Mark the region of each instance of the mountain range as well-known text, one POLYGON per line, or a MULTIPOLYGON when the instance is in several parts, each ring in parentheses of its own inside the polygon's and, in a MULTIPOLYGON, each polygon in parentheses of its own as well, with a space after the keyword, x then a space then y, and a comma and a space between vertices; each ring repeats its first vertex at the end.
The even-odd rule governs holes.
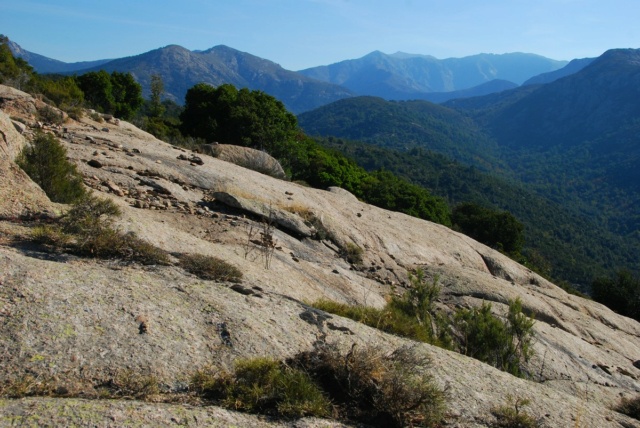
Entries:
POLYGON ((557 61, 536 55, 520 53, 512 53, 500 55, 488 54, 480 54, 461 58, 437 59, 431 56, 398 53, 390 55, 375 51, 359 59, 343 61, 335 64, 302 70, 301 73, 307 76, 347 87, 355 93, 361 95, 372 95, 391 100, 423 99, 425 94, 435 92, 449 92, 467 89, 495 80, 504 80, 512 82, 517 86, 533 76, 559 69, 566 65, 566 61, 557 61))
POLYGON ((391 100, 424 99, 436 102, 443 102, 454 98, 483 95, 513 88, 538 75, 562 69, 567 61, 557 61, 531 54, 513 53, 500 55, 486 54, 440 60, 430 56, 399 53, 389 55, 376 51, 361 58, 295 72, 283 68, 274 62, 221 45, 202 51, 191 51, 178 45, 171 45, 130 57, 89 62, 65 63, 26 51, 14 42, 9 42, 13 53, 29 62, 38 73, 83 73, 103 69, 109 71, 130 72, 142 86, 144 96, 150 96, 151 75, 160 75, 163 79, 166 98, 182 105, 187 89, 202 81, 214 85, 230 83, 236 86, 263 91, 282 101, 289 110, 298 114, 341 99, 361 95, 372 95, 391 100))
MULTIPOLYGON (((563 209, 569 209, 568 218, 557 222, 541 234, 559 237, 565 242, 580 243, 585 230, 570 230, 585 218, 590 225, 586 229, 605 247, 598 250, 593 246, 588 250, 610 269, 622 267, 637 269, 637 261, 640 256, 640 152, 638 137, 640 133, 640 50, 614 49, 593 60, 578 62, 578 71, 546 84, 531 84, 480 97, 450 100, 439 106, 423 101, 390 102, 379 98, 363 97, 343 100, 299 116, 299 122, 305 131, 311 135, 339 137, 406 152, 418 148, 441 154, 524 185, 563 209), (603 236, 607 234, 617 235, 618 242, 603 236)), ((513 207, 512 201, 496 201, 495 194, 485 196, 502 208, 513 207)), ((528 217, 529 213, 520 212, 521 217, 528 217)))

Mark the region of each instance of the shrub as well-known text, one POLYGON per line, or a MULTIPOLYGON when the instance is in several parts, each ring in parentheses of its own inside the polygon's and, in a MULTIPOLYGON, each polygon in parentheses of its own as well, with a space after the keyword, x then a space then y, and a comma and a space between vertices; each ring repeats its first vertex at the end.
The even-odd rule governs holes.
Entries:
POLYGON ((432 283, 427 283, 422 270, 417 270, 409 276, 412 287, 401 297, 395 297, 382 309, 378 309, 361 305, 349 305, 321 299, 310 304, 314 307, 341 316, 346 317, 386 332, 418 341, 430 343, 447 348, 451 347, 451 339, 449 331, 449 322, 447 318, 434 313, 433 303, 440 292, 440 288, 437 284, 438 278, 434 279, 432 283))
POLYGON ((537 428, 542 426, 541 421, 522 409, 524 407, 529 405, 530 401, 526 399, 509 397, 507 399, 509 404, 492 409, 492 412, 496 419, 492 426, 498 428, 537 428))
POLYGON ((192 379, 192 383, 199 394, 210 397, 217 397, 222 398, 222 404, 226 407, 242 411, 286 417, 319 416, 329 416, 331 407, 329 402, 324 396, 321 391, 304 372, 286 366, 274 360, 267 358, 255 358, 236 362, 234 374, 223 374, 217 377, 212 376, 209 372, 199 372, 192 379))
POLYGON ((242 278, 242 273, 238 268, 223 260, 216 257, 197 254, 185 254, 180 257, 180 265, 187 271, 197 276, 202 279, 218 281, 241 282, 242 278))
POLYGON ((345 260, 350 263, 355 265, 359 265, 363 263, 363 252, 362 248, 355 244, 351 243, 347 243, 345 248, 342 251, 342 255, 345 260))
POLYGON ((482 361, 502 370, 517 376, 523 376, 523 366, 529 361, 533 354, 532 343, 534 333, 532 329, 534 321, 522 313, 522 307, 520 299, 509 302, 509 311, 506 322, 491 314, 491 303, 484 303, 480 308, 466 309, 459 310, 455 315, 454 323, 457 333, 459 352, 482 361))
POLYGON ((111 397, 115 397, 133 399, 145 399, 149 397, 160 393, 160 383, 157 377, 151 374, 144 374, 132 369, 125 369, 118 371, 115 377, 108 382, 104 387, 109 391, 111 397))
POLYGON ((23 150, 16 160, 17 164, 38 184, 53 202, 70 203, 82 198, 86 192, 83 186, 81 178, 75 166, 67 160, 67 153, 65 148, 50 134, 38 133, 30 145, 23 150))
POLYGON ((348 354, 342 354, 335 345, 324 344, 317 347, 312 351, 299 354, 288 363, 295 367, 299 367, 314 379, 338 407, 340 413, 344 417, 377 426, 390 427, 399 427, 419 423, 423 426, 436 426, 443 418, 445 395, 435 384, 427 369, 430 363, 428 357, 419 355, 413 348, 402 347, 389 354, 385 354, 375 347, 358 347, 354 344, 348 354))
POLYGON ((81 199, 75 202, 65 216, 60 220, 59 225, 43 225, 33 228, 32 237, 34 241, 60 248, 68 248, 73 252, 80 255, 99 258, 118 258, 148 265, 155 264, 165 265, 169 263, 169 257, 165 251, 139 238, 133 232, 123 233, 113 227, 114 218, 121 214, 119 207, 110 200, 99 198, 91 194, 87 194, 81 199))
POLYGON ((15 398, 21 398, 29 396, 53 396, 55 388, 51 379, 47 378, 36 377, 30 374, 22 374, 10 379, 5 380, 3 384, 0 384, 0 397, 15 398))
POLYGON ((64 122, 64 115, 60 112, 53 108, 49 106, 45 106, 37 111, 37 120, 47 124, 60 125, 64 122))
POLYGON ((620 402, 614 409, 616 411, 624 414, 630 417, 635 419, 640 420, 640 396, 636 396, 635 398, 631 399, 626 398, 622 398, 620 402))

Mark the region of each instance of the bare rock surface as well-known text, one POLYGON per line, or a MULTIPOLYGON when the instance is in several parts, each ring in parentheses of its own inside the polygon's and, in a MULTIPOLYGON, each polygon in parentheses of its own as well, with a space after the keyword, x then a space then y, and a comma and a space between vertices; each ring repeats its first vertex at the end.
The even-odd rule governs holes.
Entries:
MULTIPOLYGON (((28 235, 28 226, 12 219, 24 212, 60 211, 12 162, 25 141, 9 120, 10 116, 32 124, 36 100, 0 86, 0 97, 11 108, 0 112, 0 145, 0 243, 0 383, 24 373, 64 380, 89 397, 92 393, 89 380, 108 378, 119 370, 130 369, 157 376, 168 392, 182 389, 193 370, 208 365, 229 369, 238 358, 260 356, 285 358, 310 348, 320 336, 341 346, 375 344, 388 351, 411 342, 333 315, 318 321, 305 302, 321 298, 382 308, 390 294, 408 285, 407 271, 421 266, 429 277, 438 277, 443 290, 437 305, 451 309, 491 302, 495 314, 505 315, 509 299, 521 298, 525 312, 535 316, 536 354, 530 368, 531 380, 518 379, 475 360, 425 344, 413 345, 432 358, 435 381, 449 392, 447 427, 483 427, 492 425, 491 410, 513 396, 531 399, 531 409, 548 427, 633 427, 639 423, 610 410, 621 397, 632 397, 640 391, 640 369, 633 364, 640 359, 640 323, 618 315, 598 303, 573 296, 501 254, 443 226, 367 205, 341 189, 317 190, 273 178, 209 156, 201 164, 184 161, 195 154, 159 141, 125 121, 100 123, 84 118, 81 122, 69 121, 56 131, 93 192, 116 202, 124 210, 118 226, 174 254, 195 253, 217 256, 243 270, 242 286, 202 280, 175 266, 143 266, 80 258, 66 254, 45 252, 20 238, 28 235), (264 206, 285 214, 310 230, 321 225, 331 240, 313 240, 280 223, 272 232, 275 245, 269 264, 261 247, 252 242, 252 232, 261 231, 264 206), (349 242, 363 248, 363 264, 353 267, 339 253, 349 242), (221 193, 241 203, 219 202, 221 193), (220 325, 224 323, 231 340, 221 336, 220 325), (92 158, 100 162, 101 169, 87 164, 92 158)), ((215 408, 147 402, 57 398, 0 400, 0 426, 53 420, 55 425, 102 426, 163 426, 187 420, 191 426, 342 426, 334 422, 309 419, 286 424, 215 408)))
POLYGON ((198 152, 209 155, 228 162, 277 178, 284 179, 286 174, 279 162, 274 158, 265 152, 251 148, 225 144, 203 144, 198 148, 198 152))

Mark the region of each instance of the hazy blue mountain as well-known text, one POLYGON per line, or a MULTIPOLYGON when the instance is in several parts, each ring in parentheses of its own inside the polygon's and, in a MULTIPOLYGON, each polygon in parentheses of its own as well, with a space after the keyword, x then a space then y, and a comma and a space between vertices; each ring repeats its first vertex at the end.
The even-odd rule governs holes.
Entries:
POLYGON ((496 79, 468 89, 448 92, 435 92, 423 94, 418 98, 435 103, 443 103, 452 99, 476 97, 485 95, 498 93, 518 87, 518 84, 504 80, 496 79))
POLYGON ((431 56, 400 53, 390 55, 375 51, 359 59, 348 60, 333 64, 301 70, 300 73, 313 78, 344 86, 358 94, 377 96, 390 100, 420 99, 424 93, 457 91, 474 87, 496 79, 510 81, 519 85, 528 79, 539 74, 556 70, 566 65, 567 61, 557 61, 533 54, 515 53, 498 55, 492 54, 482 54, 461 58, 450 58, 441 60, 431 56))
POLYGON ((8 45, 14 56, 22 58, 26 61, 39 73, 67 73, 98 66, 110 61, 109 59, 81 62, 67 63, 30 52, 24 49, 19 45, 9 39, 8 45))
POLYGON ((523 86, 528 85, 533 85, 550 83, 561 78, 575 73, 581 70, 595 60, 595 58, 583 58, 581 59, 575 59, 571 61, 563 68, 550 72, 540 74, 529 79, 522 84, 523 86))

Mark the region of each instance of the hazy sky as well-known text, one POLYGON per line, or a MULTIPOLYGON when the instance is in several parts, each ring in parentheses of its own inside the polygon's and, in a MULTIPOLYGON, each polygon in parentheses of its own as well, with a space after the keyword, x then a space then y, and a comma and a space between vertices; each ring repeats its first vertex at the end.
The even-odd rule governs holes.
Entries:
POLYGON ((134 55, 171 44, 177 44, 191 50, 201 50, 222 44, 273 61, 292 71, 361 57, 374 50, 390 53, 399 51, 434 56, 438 58, 459 57, 482 53, 528 52, 560 60, 598 56, 610 48, 640 48, 640 1, 634 0, 226 0, 0 0, 0 32, 30 51, 67 62, 114 58, 134 55))

